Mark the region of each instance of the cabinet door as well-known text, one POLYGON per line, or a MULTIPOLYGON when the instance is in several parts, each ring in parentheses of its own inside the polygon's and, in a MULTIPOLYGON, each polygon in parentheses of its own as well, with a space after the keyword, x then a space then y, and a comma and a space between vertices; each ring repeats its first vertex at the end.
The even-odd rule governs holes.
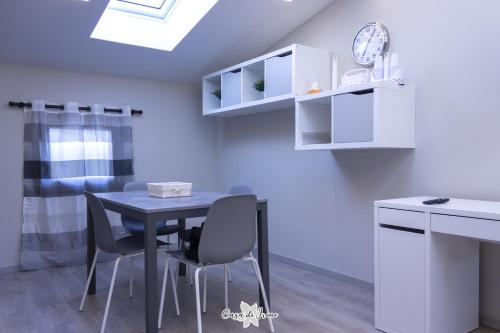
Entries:
POLYGON ((378 253, 379 291, 378 303, 380 324, 397 332, 406 333, 421 333, 425 332, 424 313, 424 289, 425 285, 424 266, 424 234, 409 231, 390 229, 381 225, 378 230, 378 243, 379 249, 378 253))
POLYGON ((374 141, 374 90, 370 89, 359 94, 349 93, 333 96, 333 129, 334 143, 345 143, 368 142, 374 141))

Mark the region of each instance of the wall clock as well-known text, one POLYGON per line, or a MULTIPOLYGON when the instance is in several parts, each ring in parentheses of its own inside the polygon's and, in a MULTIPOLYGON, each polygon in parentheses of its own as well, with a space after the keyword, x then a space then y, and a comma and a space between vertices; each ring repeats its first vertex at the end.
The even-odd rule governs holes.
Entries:
POLYGON ((373 65, 375 61, 376 56, 385 53, 388 49, 390 40, 388 31, 382 23, 370 22, 361 28, 356 34, 352 43, 352 53, 353 57, 358 64, 365 66, 373 65))

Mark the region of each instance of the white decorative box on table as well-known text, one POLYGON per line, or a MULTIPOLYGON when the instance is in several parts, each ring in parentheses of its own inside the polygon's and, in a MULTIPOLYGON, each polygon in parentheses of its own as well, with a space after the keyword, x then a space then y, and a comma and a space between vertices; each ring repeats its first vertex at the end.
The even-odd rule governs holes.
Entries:
POLYGON ((192 183, 174 182, 162 182, 158 183, 147 183, 148 192, 150 196, 162 198, 182 197, 191 196, 192 190, 192 183))

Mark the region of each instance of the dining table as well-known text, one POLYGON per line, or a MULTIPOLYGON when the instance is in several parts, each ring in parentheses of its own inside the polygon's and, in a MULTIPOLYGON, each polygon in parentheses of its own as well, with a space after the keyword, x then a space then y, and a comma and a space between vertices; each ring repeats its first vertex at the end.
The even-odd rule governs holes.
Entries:
MULTIPOLYGON (((215 200, 231 195, 226 193, 210 192, 193 192, 190 196, 169 198, 160 198, 150 196, 147 191, 133 191, 129 192, 117 192, 95 193, 102 203, 105 209, 144 222, 144 270, 145 292, 145 329, 146 333, 158 332, 157 248, 157 241, 156 222, 161 221, 177 220, 179 224, 185 227, 187 218, 205 217, 215 200)), ((258 196, 256 210, 257 240, 257 252, 259 265, 268 300, 270 305, 269 272, 268 229, 268 200, 258 196)), ((88 276, 96 250, 93 219, 88 206, 87 208, 87 276, 88 276)), ((96 293, 96 271, 94 271, 88 292, 89 296, 96 293)), ((259 304, 263 305, 263 296, 259 289, 259 304)), ((185 275, 185 266, 181 266, 180 271, 181 275, 185 275)))

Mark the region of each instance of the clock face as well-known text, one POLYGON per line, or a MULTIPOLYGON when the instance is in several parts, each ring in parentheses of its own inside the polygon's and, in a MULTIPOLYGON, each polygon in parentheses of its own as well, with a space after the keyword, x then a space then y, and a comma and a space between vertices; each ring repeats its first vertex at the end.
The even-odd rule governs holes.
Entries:
POLYGON ((389 35, 387 29, 382 24, 373 22, 366 25, 358 31, 353 41, 352 48, 352 54, 356 62, 364 66, 368 66, 373 64, 377 55, 381 55, 388 49, 389 41, 389 35))

